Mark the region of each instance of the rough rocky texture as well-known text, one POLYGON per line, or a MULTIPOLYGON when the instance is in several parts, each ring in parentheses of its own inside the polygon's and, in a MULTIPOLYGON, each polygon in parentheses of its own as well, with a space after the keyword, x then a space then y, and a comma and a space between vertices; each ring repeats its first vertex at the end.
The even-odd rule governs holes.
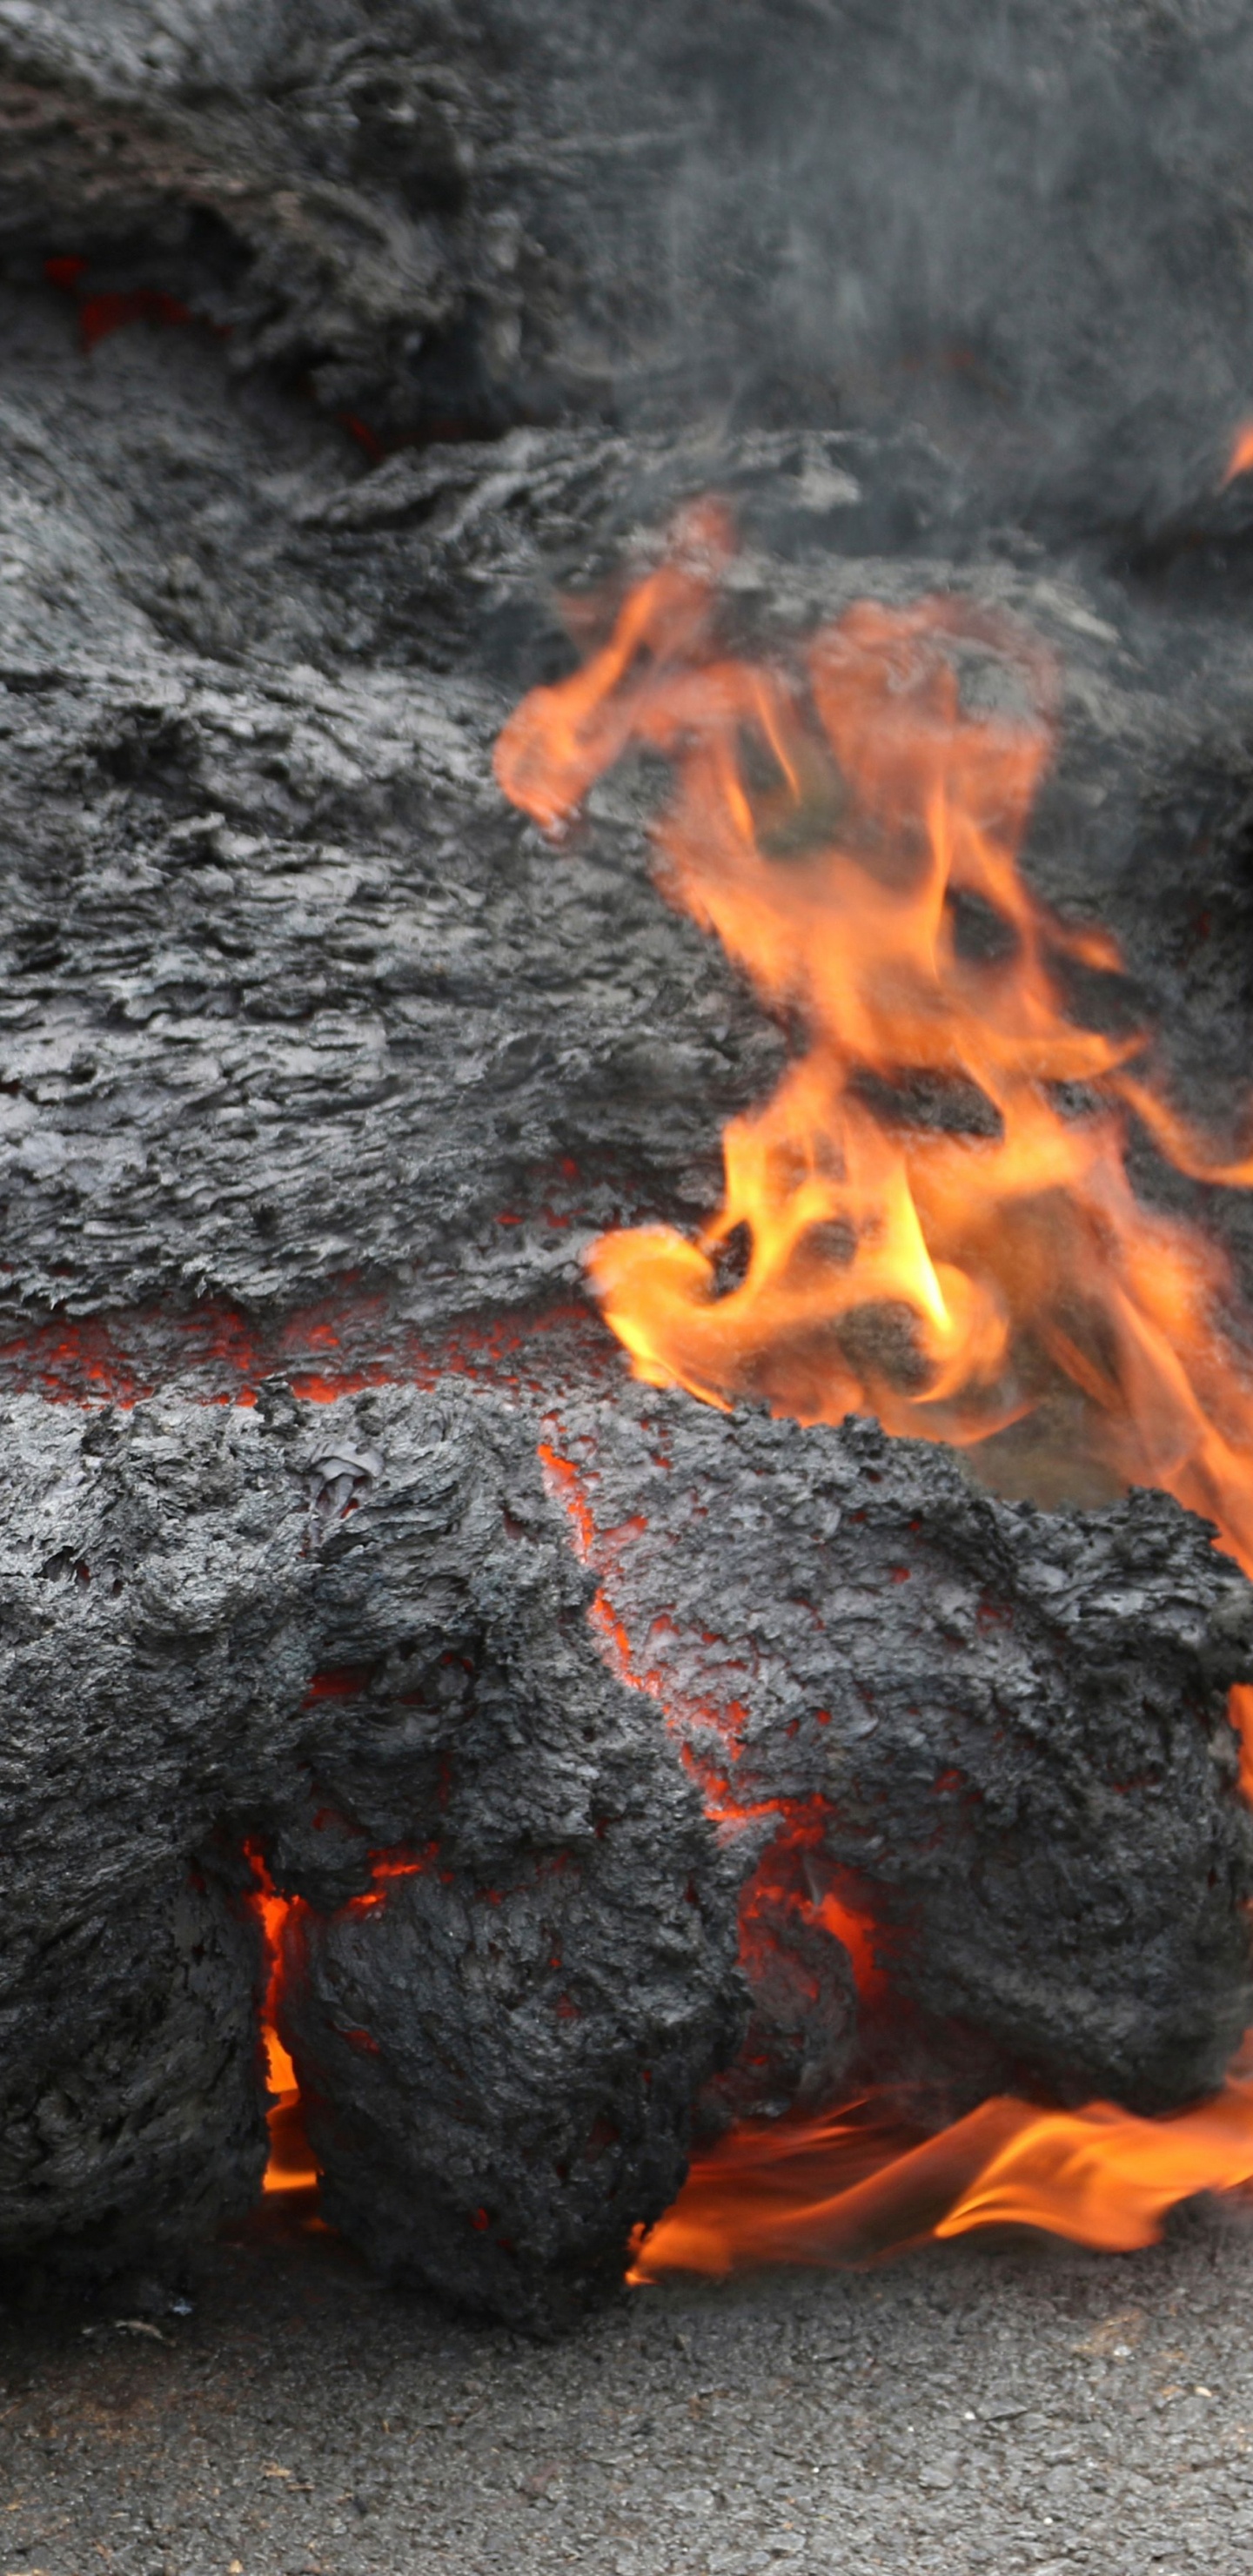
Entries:
POLYGON ((123 1416, 18 1399, 8 1410, 3 1470, 6 1917, 3 1956, 3 2245, 82 2271, 170 2253, 257 2187, 262 2148, 246 1843, 290 1900, 279 2027, 295 2059, 329 2213, 381 2270, 544 2330, 619 2277, 627 2237, 674 2198, 696 2121, 826 2099, 843 2079, 939 2073, 951 2104, 980 2080, 1027 2080, 1163 2108, 1216 2081, 1248 2013, 1253 1827, 1237 1794, 1226 1685, 1253 1672, 1253 1592, 1172 1502, 1143 1495, 1105 1516, 1044 1516, 973 1493, 948 1457, 858 1425, 808 1433, 745 1415, 728 1426, 677 1401, 568 1407, 562 1436, 588 1477, 606 1539, 609 1612, 637 1639, 651 1688, 630 1688, 607 1670, 585 1616, 592 1587, 540 1482, 532 1425, 492 1397, 445 1381, 432 1396, 387 1389, 310 1408, 271 1385, 253 1410, 157 1399, 123 1416), (892 1970, 893 2005, 854 1997, 845 1945, 814 1913, 825 1894, 851 1901, 892 1970), (716 2081, 744 2031, 736 1901, 773 1936, 746 1949, 755 2034, 729 2090, 716 2081), (921 2018, 902 2066, 898 2006, 921 2018), (825 2009, 797 2013, 816 1972, 825 2009))
MULTIPOLYGON (((228 1396, 283 1363, 344 1378, 439 1378, 448 1357, 524 1387, 592 1496, 605 1584, 674 1719, 606 1673, 528 1427, 466 1392, 375 1392, 325 1416, 199 1411, 177 1393, 121 1422, 15 1402, 4 1474, 14 1736, 3 2070, 9 2239, 89 2269, 172 2246, 254 2185, 262 2150, 245 1835, 292 1899, 285 2015, 334 2212, 381 2266, 543 2326, 614 2275, 626 2235, 678 2182, 691 2118, 825 2098, 851 2075, 930 2082, 932 2113, 987 2080, 1173 2102, 1214 2078, 1246 2007, 1249 1857, 1221 1694, 1246 1660, 1244 1594, 1182 1513, 1148 1497, 1084 1519, 990 1503, 934 1454, 615 1397, 586 1331, 568 1368, 551 1311, 578 1294, 582 1245, 607 1223, 707 1212, 726 1115, 771 1089, 789 1041, 650 885, 644 766, 597 789, 581 836, 556 855, 500 805, 488 754, 509 703, 571 658, 557 591, 586 637, 685 495, 720 488, 745 528, 727 629, 776 644, 854 599, 950 588, 1027 619, 1059 659, 1061 738, 1026 860, 1052 900, 1120 931, 1130 968, 1075 1008, 1162 1017, 1180 1096, 1237 1132, 1250 1054, 1248 503, 1213 493, 1251 376, 1246 13, 1226 6, 1011 8, 974 27, 966 0, 402 8, 364 0, 0 0, 3 875, 0 1074, 5 1382, 83 1394, 179 1380, 228 1396), (827 1894, 891 1953, 887 2014, 817 1912, 827 1894), (746 2000, 731 1969, 741 1887, 750 2045, 719 2075, 746 2000), (385 1465, 307 1485, 333 1438, 385 1465)), ((1206 1213, 1253 1280, 1249 1202, 1180 1184, 1137 1146, 1145 1189, 1206 1213)))
MULTIPOLYGON (((618 1206, 647 1205, 653 1162, 670 1173, 697 1158, 708 1189, 721 1116, 769 1079, 779 1049, 694 932, 668 922, 648 885, 638 840, 625 866, 606 851, 559 863, 502 811, 487 757, 505 702, 473 678, 418 680, 332 653, 321 670, 302 657, 331 637, 341 606, 332 592, 311 641, 298 630, 308 578, 289 588, 265 494, 229 498, 240 462, 234 417, 211 352, 192 371, 208 398, 156 430, 127 371, 137 340, 105 344, 84 383, 66 322, 61 351, 77 458, 48 462, 44 417, 9 418, 17 472, 8 498, 14 628, 7 640, 11 938, 6 996, 9 1145, 5 1254, 15 1306, 91 1308, 224 1292, 258 1311, 318 1295, 344 1273, 410 1288, 417 1316, 516 1302, 577 1275, 577 1241, 618 1206), (211 548, 225 580, 259 520, 257 591, 287 597, 296 632, 240 635, 228 662, 172 646, 129 594, 156 588, 152 518, 131 484, 154 463, 197 482, 196 524, 218 511, 211 548), (85 452, 99 429, 93 396, 121 353, 115 415, 127 476, 112 528, 96 520, 85 452), (203 484, 187 461, 182 432, 210 453, 203 484)), ((266 419, 241 424, 251 471, 262 472, 266 419)), ((159 378, 175 333, 138 351, 159 378)))
POLYGON ((638 1699, 604 1670, 583 1619, 587 1590, 522 1429, 491 1399, 454 1388, 430 1397, 368 1398, 303 1413, 282 1393, 242 1413, 161 1400, 122 1418, 19 1401, 6 1419, 3 1526, 6 1731, 0 2238, 8 2255, 40 2249, 80 2270, 179 2247, 222 2208, 248 2205, 264 2160, 256 2015, 260 1939, 244 1912, 244 1839, 261 1846, 281 1891, 310 1900, 297 1919, 307 1980, 292 2004, 291 2045, 318 2101, 317 2142, 342 2216, 388 2259, 536 2325, 563 2316, 620 2264, 630 2227, 666 2206, 683 2175, 692 2095, 737 2035, 734 1898, 675 1754, 638 1699), (426 1874, 373 1884, 380 1849, 426 1874), (378 2060, 352 2047, 366 2009, 378 2060), (497 2215, 490 2235, 474 2225, 482 2203, 497 2215))
POLYGON ((1221 449, 1250 384, 1248 111, 1253 51, 1239 0, 1013 1, 989 19, 958 0, 597 0, 468 0, 7 0, 0 17, 5 145, 0 244, 15 275, 34 275, 47 253, 87 257, 96 291, 172 290, 232 329, 232 367, 277 366, 391 435, 543 417, 674 418, 714 404, 785 423, 922 412, 977 454, 992 486, 1085 516, 1145 517, 1177 506, 1221 449))
POLYGON ((438 0, 427 10, 211 10, 164 37, 141 14, 67 22, 32 11, 0 35, 11 76, 0 92, 5 161, 0 230, 17 268, 56 250, 89 261, 91 292, 152 292, 174 293, 230 335, 232 365, 242 370, 264 364, 305 380, 331 410, 367 403, 390 424, 409 426, 450 410, 489 422, 517 401, 533 351, 523 352, 523 319, 536 323, 543 308, 543 252, 525 236, 505 178, 516 112, 496 51, 438 0))
MULTIPOLYGON (((823 1946, 814 1911, 830 1891, 875 1925, 894 2000, 915 2006, 956 2100, 1018 2081, 1076 2099, 1095 2093, 1159 2108, 1216 2085, 1249 2015, 1248 1954, 1241 1912, 1253 1850, 1225 1691, 1249 1650, 1253 1595, 1191 1517, 1163 1495, 1138 1492, 1104 1513, 1047 1513, 978 1492, 953 1455, 851 1420, 837 1433, 741 1413, 729 1421, 678 1397, 632 1388, 562 1411, 562 1444, 597 1526, 592 1560, 637 1661, 731 1819, 724 1829, 747 1855, 776 1844, 799 1878, 800 1906, 774 1916, 775 1945, 823 1946)), ((861 2047, 870 2060, 895 2037, 881 1997, 863 2008, 861 2047)), ((912 2027, 908 2061, 921 2076, 930 2052, 912 2027)))
MULTIPOLYGON (((71 312, 55 300, 14 304, 0 435, 8 467, 0 670, 9 862, 0 897, 5 1322, 226 1297, 258 1319, 338 1292, 345 1275, 418 1331, 575 1289, 588 1235, 619 1218, 702 1215, 715 1200, 721 1124, 774 1085, 783 1045, 714 948, 653 893, 644 824, 655 788, 637 774, 597 790, 584 839, 556 854, 504 807, 489 777, 489 745, 514 695, 565 652, 547 583, 592 584, 622 562, 636 513, 655 531, 677 499, 718 479, 741 508, 748 542, 731 605, 751 634, 792 632, 864 594, 903 599, 948 581, 1029 620, 1062 659, 1060 755, 1027 854, 1039 883, 1072 914, 1106 917, 1125 937, 1138 1006, 1165 1017, 1180 1090, 1230 1130, 1242 1110, 1251 1011, 1246 987, 1249 647, 1223 623, 1155 619, 1107 580, 971 555, 971 494, 920 437, 615 438, 521 430, 499 448, 443 448, 347 483, 335 436, 278 395, 232 395, 217 346, 138 325, 81 354, 71 312)), ((1183 1188, 1145 1159, 1150 1186, 1208 1209, 1246 1260, 1251 1230, 1243 1197, 1183 1188)))

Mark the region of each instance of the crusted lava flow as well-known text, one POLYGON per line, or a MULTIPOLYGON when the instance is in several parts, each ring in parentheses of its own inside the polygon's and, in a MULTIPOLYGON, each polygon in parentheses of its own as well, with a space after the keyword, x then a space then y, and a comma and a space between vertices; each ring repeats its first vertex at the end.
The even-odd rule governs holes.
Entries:
POLYGON ((264 2180, 265 2193, 286 2192, 316 2186, 317 2174, 304 2128, 300 2091, 295 2066, 278 2030, 283 1974, 283 1943, 287 1924, 302 1900, 278 1895, 260 1847, 250 1842, 245 1849, 257 1886, 249 1901, 262 1930, 265 1956, 265 1990, 259 2019, 268 2091, 272 2097, 267 2119, 269 2145, 264 2180))
MULTIPOLYGON (((600 1480, 594 1466, 589 1477, 545 1439, 539 1449, 549 1487, 567 1510, 577 1553, 599 1576, 591 1612, 606 1658, 620 1678, 656 1701, 724 1845, 742 1844, 749 1856, 738 1899, 740 1963, 756 2007, 735 2065, 716 2081, 705 2113, 759 2107, 772 2098, 802 2104, 830 2072, 823 2039, 834 2039, 836 2066, 845 2063, 848 2014, 843 1971, 850 1960, 858 1995, 872 2011, 885 1997, 884 1956, 892 1939, 850 1871, 834 1861, 825 1844, 831 1800, 820 1791, 771 1793, 750 1762, 754 1783, 736 1794, 735 1777, 744 1756, 749 1713, 735 1690, 750 1687, 749 1663, 742 1649, 705 1627, 697 1638, 699 1690, 682 1681, 683 1629, 664 1609, 652 1617, 639 1655, 614 1600, 625 1556, 652 1538, 647 1515, 637 1512, 615 1527, 599 1530, 593 1498, 600 1480)), ((671 1459, 654 1451, 653 1465, 668 1477, 671 1459)), ((813 1711, 814 1729, 830 1727, 829 1711, 813 1711)), ((795 1740, 800 1719, 793 1717, 786 1731, 795 1740)))
MULTIPOLYGON (((587 1262, 603 1310, 645 1385, 683 1389, 724 1410, 748 1397, 810 1425, 873 1414, 890 1433, 960 1446, 991 1485, 1057 1502, 1157 1487, 1217 1527, 1218 1544, 1253 1572, 1253 1391, 1240 1353, 1218 1322, 1229 1266, 1196 1227, 1145 1206, 1126 1170, 1133 1123, 1178 1171, 1231 1186, 1253 1185, 1253 1160, 1209 1146, 1174 1109, 1151 1061, 1147 1032, 1101 1006, 1121 973, 1113 939, 1050 913, 1018 874, 1017 852, 1052 746, 1053 671, 1028 633, 955 598, 853 607, 796 651, 757 662, 731 658, 719 640, 720 589, 735 542, 724 512, 708 503, 677 522, 668 557, 630 593, 609 639, 577 673, 526 698, 499 740, 496 772, 507 795, 559 842, 595 779, 634 746, 667 756, 678 789, 655 834, 665 893, 720 939, 772 1008, 801 1022, 806 1038, 771 1102, 726 1128, 724 1203, 697 1239, 661 1225, 601 1236, 587 1262)), ((1218 2098, 1168 2121, 1137 2120, 1101 2101, 1052 2111, 997 2097, 921 2145, 862 2109, 776 2124, 741 2126, 698 2162, 683 2198, 640 2255, 640 2278, 674 2265, 829 2255, 904 2235, 1020 2219, 1102 2245, 1146 2243, 1174 2199, 1253 2175, 1253 2089, 1235 2070, 1218 2098)), ((616 1662, 662 1699, 723 1833, 764 1810, 732 1787, 742 1746, 732 1698, 714 1716, 724 1758, 712 1761, 710 1714, 682 1706, 658 1669, 640 1670, 612 1592, 615 1532, 600 1534, 569 1459, 549 1459, 602 1580, 599 1614, 616 1662)), ((827 1918, 875 1979, 893 1968, 882 1925, 789 1867, 821 1807, 778 1803, 788 1825, 741 1899, 741 1957, 756 1983, 773 1944, 760 1901, 772 1867, 775 1915, 827 1918)), ((1237 1684, 1227 1705, 1250 1773, 1253 1690, 1237 1684)))

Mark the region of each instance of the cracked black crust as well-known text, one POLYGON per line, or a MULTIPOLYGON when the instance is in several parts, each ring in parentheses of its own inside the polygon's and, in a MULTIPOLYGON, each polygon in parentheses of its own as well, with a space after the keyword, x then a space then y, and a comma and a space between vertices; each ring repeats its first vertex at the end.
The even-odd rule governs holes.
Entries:
MULTIPOLYGON (((5 1856, 1 2241, 12 2255, 50 2242, 85 2268, 197 2230, 257 2190, 263 2145, 256 2016, 261 1965, 242 1844, 260 1846, 282 1893, 301 1896, 302 1981, 287 2033, 312 2098, 336 2107, 313 2121, 332 2197, 350 2232, 381 2257, 369 2170, 359 2163, 375 2061, 346 2055, 339 1996, 356 1938, 342 1908, 370 1888, 377 1848, 438 1853, 428 1889, 399 1879, 364 1921, 367 1964, 358 2019, 377 2018, 409 2217, 389 2233, 390 2263, 540 2324, 552 2269, 554 2313, 621 2270, 629 2230, 673 2197, 684 2167, 693 2096, 740 2027, 733 1884, 664 1731, 600 1662, 584 1617, 590 1585, 544 1492, 527 1427, 496 1400, 455 1386, 305 1408, 270 1388, 260 1409, 225 1412, 172 1398, 93 1419, 24 1399, 7 1415, 4 1470, 5 1856), (547 2034, 539 2117, 568 2150, 568 2188, 528 2172, 535 2145, 518 2114, 539 2077, 531 2023, 485 1980, 478 1893, 552 1879, 562 1975, 537 1956, 532 2018, 547 2034), (460 2052, 472 2101, 440 2172, 443 2222, 430 2238, 418 2140, 450 2120, 441 2050, 460 2052), (383 1454, 350 1508, 327 1518, 321 1462, 345 1450, 383 1454), (515 2254, 478 2263, 472 2217, 482 2199, 514 2210, 515 2254), (413 1956, 414 1895, 442 1908, 439 1945, 413 1956)), ((516 1926, 505 1982, 527 1954, 516 1926)))
POLYGON ((560 1440, 612 1545, 604 1567, 580 1565, 536 1460, 537 1423, 502 1397, 444 1379, 431 1393, 385 1388, 313 1406, 268 1383, 256 1408, 203 1405, 174 1394, 93 1416, 27 1396, 7 1408, 0 1474, 5 1749, 0 2242, 85 2272, 185 2241, 255 2191, 263 2149, 256 2016, 261 1964, 244 1842, 292 1899, 281 2031, 298 2065, 329 2210, 380 2271, 549 2332, 620 2277, 628 2236, 674 2197, 693 2135, 739 2110, 826 2101, 900 2041, 853 1988, 841 1940, 804 1930, 753 1983, 754 2028, 782 2102, 727 2078, 748 2002, 736 1961, 738 1894, 797 1805, 821 1817, 820 1866, 867 1911, 914 2023, 914 2073, 931 2066, 935 2117, 988 2077, 1166 2109, 1216 2081, 1248 2011, 1253 1826, 1239 1794, 1225 1690, 1253 1669, 1253 1590, 1175 1503, 1140 1493, 1100 1514, 1044 1514, 975 1491, 950 1456, 851 1422, 834 1431, 703 1412, 679 1397, 563 1392, 560 1440), (741 1821, 715 1829, 695 1786, 722 1745, 707 1712, 733 1695, 746 1712, 732 1775, 741 1821), (598 1573, 654 1676, 649 1690, 614 1678, 586 1616, 598 1573), (808 1975, 822 1948, 832 2011, 798 2057, 789 1964, 808 1975))

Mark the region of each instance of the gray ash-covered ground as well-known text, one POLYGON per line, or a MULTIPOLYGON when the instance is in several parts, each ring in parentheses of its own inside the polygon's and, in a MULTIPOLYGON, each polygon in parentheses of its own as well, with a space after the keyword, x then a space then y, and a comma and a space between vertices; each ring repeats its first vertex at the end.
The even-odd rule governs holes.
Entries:
POLYGON ((684 2283, 632 2295, 565 2344, 543 2349, 458 2323, 420 2299, 379 2293, 343 2247, 275 2209, 219 2252, 187 2315, 158 2308, 3 2313, 0 2343, 5 2568, 63 2576, 111 2566, 145 2576, 359 2576, 364 2569, 470 2576, 571 2566, 603 2576, 824 2576, 848 2566, 864 2576, 1119 2576, 1245 2576, 1253 2545, 1253 2250, 1243 2216, 1188 2215, 1163 2247, 1126 2261, 1036 2245, 950 2245, 856 2276, 766 2274, 729 2285, 684 2283))

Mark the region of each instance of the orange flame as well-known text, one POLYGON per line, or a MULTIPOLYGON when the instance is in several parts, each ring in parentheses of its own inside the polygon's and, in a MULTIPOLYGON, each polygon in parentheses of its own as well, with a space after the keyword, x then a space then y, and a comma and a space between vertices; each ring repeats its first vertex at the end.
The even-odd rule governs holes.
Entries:
MULTIPOLYGON (((632 590, 605 647, 567 681, 531 693, 502 732, 495 761, 501 788, 551 836, 560 838, 594 780, 633 744, 664 753, 676 768, 676 795, 656 834, 664 891, 722 943, 773 1009, 800 1019, 808 1039, 771 1102, 726 1129, 724 1204, 696 1241, 665 1225, 604 1235, 588 1255, 593 1286, 639 1377, 724 1406, 749 1396, 809 1423, 871 1412, 892 1432, 974 1446, 1033 1416, 1062 1426, 1037 1446, 1032 1471, 1043 1500, 1078 1450, 1112 1483, 1158 1485, 1217 1525, 1221 1543, 1253 1573, 1253 1386, 1215 1320, 1229 1265, 1195 1228, 1137 1202, 1125 1166, 1131 1119, 1182 1172, 1231 1186, 1253 1185, 1253 1159, 1211 1151, 1171 1106, 1148 1060, 1147 1036, 1084 1026, 1075 998, 1082 976, 1119 971, 1114 940, 1051 914, 1019 877, 1016 854, 1053 744, 1054 671, 1032 637, 956 598, 853 607, 787 664, 726 659, 717 648, 718 586, 734 541, 724 513, 707 503, 680 520, 668 559, 632 590)), ((746 2259, 828 2259, 862 2245, 1016 2219, 1108 2247, 1148 2243, 1175 2199, 1253 2177, 1253 2085, 1241 2078, 1213 2102, 1169 2121, 1143 2121, 1102 2103, 1069 2114, 998 2100, 921 2145, 875 2132, 861 2113, 736 2131, 702 2163, 639 2257, 637 2279, 680 2264, 719 2271, 746 2259)), ((1253 1685, 1230 1699, 1253 1791, 1253 1685)), ((1232 454, 1231 474, 1253 465, 1253 423, 1232 454)))
POLYGON ((1253 420, 1245 420, 1238 428, 1234 435, 1231 451, 1221 487, 1225 489, 1230 483, 1253 468, 1253 420))
POLYGON ((278 2033, 277 2024, 282 1976, 282 1940, 285 1924, 299 1900, 277 1895, 260 1847, 250 1842, 244 1848, 257 1885, 249 1900, 263 1931, 268 1974, 260 2018, 260 2034, 266 2062, 267 2085, 273 2098, 267 2116, 269 2151, 263 2186, 266 2195, 315 2187, 318 2177, 304 2130, 296 2068, 278 2033))
POLYGON ((684 2269, 721 2274, 765 2262, 837 2263, 864 2259, 925 2237, 950 2238, 992 2225, 1028 2224, 1093 2248, 1128 2252, 1157 2241, 1167 2209, 1195 2193, 1233 2190, 1253 2181, 1253 2083, 1234 2079, 1215 2100, 1172 2119, 1144 2120, 1103 2102, 1073 2113, 1040 2110, 1009 2098, 992 2099, 933 2139, 910 2145, 859 2117, 857 2106, 824 2119, 737 2130, 694 2167, 679 2200, 638 2247, 631 2277, 638 2285, 684 2269))
POLYGON ((631 594, 611 643, 572 679, 527 698, 501 736, 496 765, 503 788, 551 832, 563 827, 595 775, 634 742, 669 753, 679 788, 658 835, 666 892, 722 940, 770 1005, 800 1015, 810 1040, 768 1104, 727 1127, 724 1205, 697 1240, 662 1225, 602 1236, 588 1257, 596 1294, 641 1377, 721 1404, 751 1396, 809 1423, 874 1412, 890 1431, 971 1446, 1064 1398, 1066 1452, 1077 1440, 1112 1480, 1161 1486, 1218 1524, 1229 1549, 1253 1569, 1253 1389, 1214 1321, 1228 1265, 1195 1228, 1138 1204, 1125 1169, 1130 1117, 1182 1171, 1233 1186, 1253 1184, 1253 1159, 1222 1157, 1194 1135, 1153 1079, 1143 1031, 1113 1035, 1080 1024, 1071 998, 1078 975, 1119 969, 1117 946, 1102 930, 1065 924, 1031 895, 1015 855, 1051 745, 1052 670, 1033 640, 957 600, 927 600, 901 611, 863 602, 810 640, 797 671, 715 658, 713 632, 722 525, 707 511, 683 530, 680 551, 631 594), (975 662, 1024 702, 1011 713, 967 709, 961 679, 975 662), (719 1266, 736 1238, 748 1248, 744 1277, 723 1289, 719 1266))

